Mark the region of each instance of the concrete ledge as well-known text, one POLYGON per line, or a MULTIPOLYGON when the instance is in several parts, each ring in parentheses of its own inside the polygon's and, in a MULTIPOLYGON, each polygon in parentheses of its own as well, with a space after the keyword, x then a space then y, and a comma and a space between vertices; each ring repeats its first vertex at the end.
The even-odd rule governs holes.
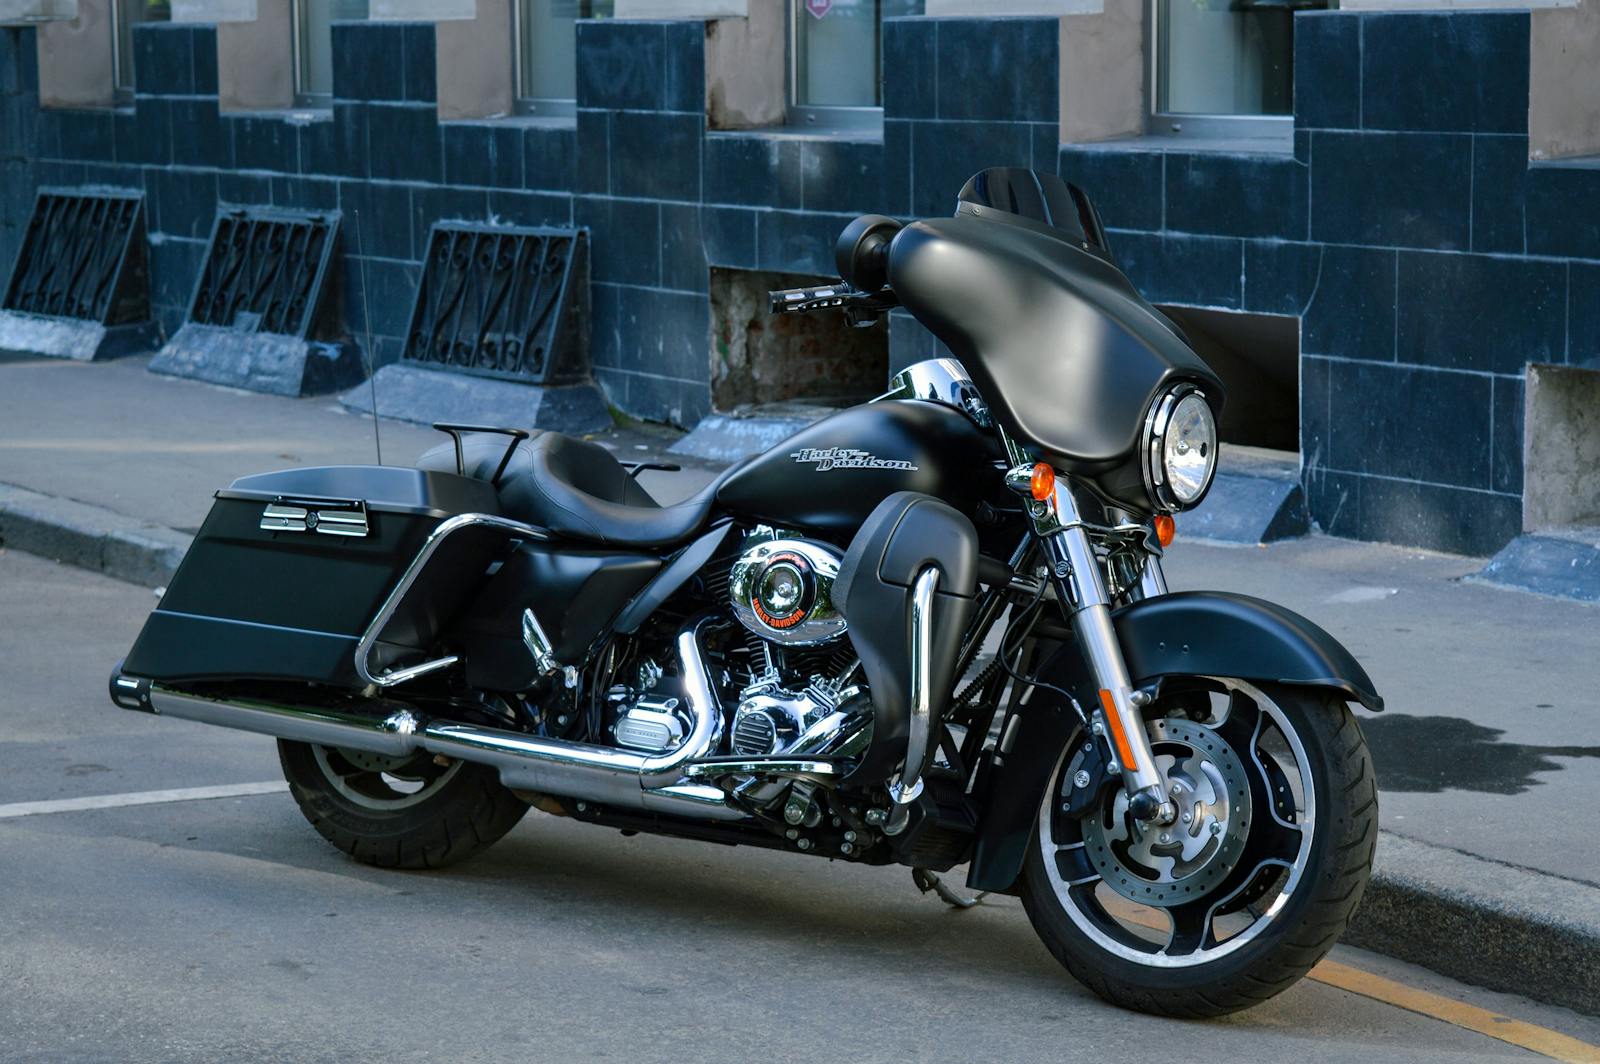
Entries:
POLYGON ((160 335, 159 325, 152 321, 114 326, 107 326, 87 320, 41 316, 0 309, 0 350, 85 361, 97 361, 151 351, 159 345, 160 335))
POLYGON ((1600 530, 1590 530, 1591 536, 1572 535, 1526 534, 1518 537, 1496 554, 1472 580, 1587 602, 1600 602, 1600 530))
POLYGON ((1310 515, 1300 481, 1298 457, 1246 448, 1224 447, 1222 461, 1209 494, 1199 508, 1180 517, 1179 525, 1182 536, 1253 545, 1304 535, 1310 531, 1310 515))
POLYGON ((294 397, 324 393, 348 387, 364 376, 359 352, 353 345, 308 341, 289 336, 190 323, 185 323, 149 364, 152 372, 266 393, 294 397))
POLYGON ((1341 941, 1418 964, 1445 975, 1488 988, 1520 995, 1600 1016, 1600 887, 1485 859, 1381 831, 1377 850, 1376 869, 1357 914, 1341 941))
POLYGON ((448 422, 549 430, 578 435, 603 431, 614 426, 608 407, 594 384, 543 386, 429 369, 403 363, 381 366, 371 382, 358 385, 341 394, 340 402, 346 409, 362 414, 372 413, 374 391, 379 416, 421 424, 448 422))
POLYGON ((813 406, 798 402, 770 404, 723 413, 714 413, 704 418, 684 437, 668 449, 671 454, 698 458, 726 464, 731 464, 771 449, 783 440, 836 411, 830 408, 813 406))
POLYGON ((52 497, 0 483, 0 546, 16 549, 147 586, 162 586, 170 579, 193 537, 164 527, 152 525, 96 506, 52 497))

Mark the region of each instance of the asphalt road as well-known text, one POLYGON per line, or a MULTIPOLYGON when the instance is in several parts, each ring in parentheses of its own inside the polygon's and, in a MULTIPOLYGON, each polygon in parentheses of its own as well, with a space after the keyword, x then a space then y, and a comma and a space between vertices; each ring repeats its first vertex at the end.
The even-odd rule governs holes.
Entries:
MULTIPOLYGON (((536 814, 480 859, 441 874, 386 873, 350 862, 306 826, 286 793, 17 815, 17 803, 278 780, 271 741, 112 709, 104 679, 153 602, 148 591, 16 553, 0 553, 0 1061, 412 1061, 1170 1060, 1461 1061, 1540 1059, 1528 1051, 1376 999, 1308 980, 1262 1008, 1218 1023, 1177 1023, 1110 1009, 1071 981, 1038 944, 1016 900, 1000 898, 960 913, 917 894, 904 870, 862 868, 785 854, 621 835, 536 814)), ((1339 949, 1335 958, 1401 983, 1600 1043, 1600 1022, 1466 987, 1368 954, 1339 949)))

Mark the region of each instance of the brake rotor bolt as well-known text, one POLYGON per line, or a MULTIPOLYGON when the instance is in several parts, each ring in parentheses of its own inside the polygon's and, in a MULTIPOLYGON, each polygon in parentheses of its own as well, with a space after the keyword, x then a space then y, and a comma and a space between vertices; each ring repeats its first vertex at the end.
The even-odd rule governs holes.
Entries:
POLYGON ((1161 843, 1166 844, 1171 842, 1171 837, 1170 833, 1162 832, 1159 837, 1161 843))
POLYGON ((1087 788, 1091 780, 1090 773, 1086 770, 1078 770, 1075 774, 1073 778, 1074 785, 1076 789, 1082 789, 1087 788))
POLYGON ((1188 812, 1182 813, 1182 819, 1183 823, 1187 824, 1192 821, 1192 814, 1188 812))
POLYGON ((1181 792, 1181 787, 1175 783, 1171 788, 1169 793, 1171 797, 1176 798, 1180 796, 1181 792))
POLYGON ((1213 822, 1210 827, 1210 833, 1213 835, 1219 835, 1222 830, 1221 823, 1213 822))

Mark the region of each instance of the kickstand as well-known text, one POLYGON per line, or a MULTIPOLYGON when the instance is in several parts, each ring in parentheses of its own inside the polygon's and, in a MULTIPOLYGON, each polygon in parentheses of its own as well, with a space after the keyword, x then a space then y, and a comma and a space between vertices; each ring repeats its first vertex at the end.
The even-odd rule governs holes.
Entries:
POLYGON ((925 894, 931 891, 937 894, 941 900, 958 909, 969 909, 981 903, 989 892, 982 892, 972 897, 964 897, 951 889, 935 874, 927 869, 913 868, 912 872, 914 883, 921 892, 925 894))

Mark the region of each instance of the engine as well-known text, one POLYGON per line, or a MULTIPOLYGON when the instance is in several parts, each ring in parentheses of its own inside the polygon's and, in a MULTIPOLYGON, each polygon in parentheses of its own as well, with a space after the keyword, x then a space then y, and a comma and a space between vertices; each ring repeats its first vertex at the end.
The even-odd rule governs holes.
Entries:
POLYGON ((847 624, 831 598, 843 555, 831 545, 764 530, 747 537, 730 572, 728 591, 731 606, 738 619, 755 635, 785 646, 820 646, 844 635, 847 624))

